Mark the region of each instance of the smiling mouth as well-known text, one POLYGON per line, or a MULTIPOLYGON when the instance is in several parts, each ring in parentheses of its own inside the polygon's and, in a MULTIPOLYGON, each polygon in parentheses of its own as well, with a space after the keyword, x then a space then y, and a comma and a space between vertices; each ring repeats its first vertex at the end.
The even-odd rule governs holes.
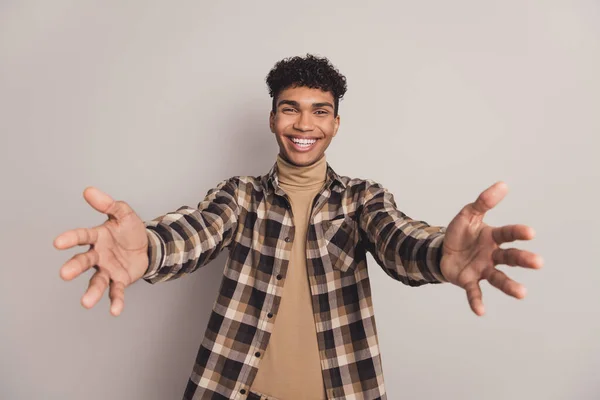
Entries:
POLYGON ((307 151, 313 148, 316 143, 319 140, 315 138, 302 138, 288 137, 288 138, 293 145, 293 147, 299 151, 307 151))

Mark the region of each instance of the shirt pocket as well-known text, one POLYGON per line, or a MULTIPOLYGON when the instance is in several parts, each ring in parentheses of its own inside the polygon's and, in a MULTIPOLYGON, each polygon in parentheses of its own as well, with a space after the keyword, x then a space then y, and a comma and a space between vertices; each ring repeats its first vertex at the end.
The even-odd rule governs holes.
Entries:
POLYGON ((355 253, 359 238, 358 226, 355 220, 349 216, 344 218, 336 219, 322 222, 323 236, 330 261, 333 268, 343 272, 353 271, 356 266, 355 253))

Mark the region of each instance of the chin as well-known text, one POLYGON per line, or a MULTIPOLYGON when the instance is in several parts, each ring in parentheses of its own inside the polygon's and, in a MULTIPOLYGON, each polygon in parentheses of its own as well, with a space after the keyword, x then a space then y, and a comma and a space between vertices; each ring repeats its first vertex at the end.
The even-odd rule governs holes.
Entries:
POLYGON ((296 166, 300 166, 301 167, 305 166, 309 166, 313 164, 319 160, 322 156, 322 154, 318 155, 311 155, 307 154, 303 155, 293 154, 294 155, 286 154, 285 153, 284 157, 287 161, 296 166))

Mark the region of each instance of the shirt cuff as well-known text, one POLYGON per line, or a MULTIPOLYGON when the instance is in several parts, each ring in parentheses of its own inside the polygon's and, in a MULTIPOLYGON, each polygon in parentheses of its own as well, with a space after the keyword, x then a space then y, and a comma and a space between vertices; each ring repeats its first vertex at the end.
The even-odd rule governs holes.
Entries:
POLYGON ((433 238, 430 244, 429 249, 429 255, 428 259, 429 263, 429 268, 434 277, 441 283, 445 283, 449 281, 442 275, 441 269, 441 260, 443 253, 443 247, 445 235, 445 229, 443 229, 441 233, 437 237, 433 238))
POLYGON ((163 239, 156 232, 151 229, 146 228, 146 232, 148 239, 148 256, 149 264, 148 268, 146 272, 142 277, 143 279, 148 280, 156 276, 158 272, 163 265, 164 261, 165 249, 165 245, 163 239))

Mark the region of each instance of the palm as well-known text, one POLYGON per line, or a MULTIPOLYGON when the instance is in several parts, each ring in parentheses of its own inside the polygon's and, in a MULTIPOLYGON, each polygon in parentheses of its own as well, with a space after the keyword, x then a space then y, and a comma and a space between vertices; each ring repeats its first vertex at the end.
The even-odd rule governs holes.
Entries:
POLYGON ((471 267, 465 270, 451 269, 445 271, 445 276, 450 282, 457 283, 464 283, 471 278, 464 272, 477 272, 479 276, 484 271, 492 265, 486 261, 491 259, 491 253, 499 246, 495 243, 490 234, 490 227, 482 222, 481 218, 470 218, 463 214, 458 214, 449 225, 446 232, 444 243, 444 252, 446 257, 444 261, 452 260, 459 261, 466 266, 471 267))
POLYGON ((499 227, 491 227, 483 222, 484 214, 497 205, 507 193, 507 186, 502 183, 497 183, 483 192, 475 202, 465 206, 448 226, 444 240, 443 253, 441 264, 442 273, 448 281, 466 290, 469 303, 473 311, 478 315, 483 315, 484 311, 481 290, 478 283, 482 280, 486 280, 493 286, 507 294, 517 298, 524 298, 526 289, 520 284, 511 279, 494 266, 501 264, 531 268, 541 268, 542 264, 541 258, 533 253, 517 249, 501 249, 500 244, 517 240, 529 240, 533 238, 534 232, 530 227, 523 225, 510 225, 499 227))
POLYGON ((102 225, 89 229, 83 228, 67 231, 56 238, 54 244, 57 249, 65 249, 80 245, 90 245, 89 250, 76 255, 63 265, 60 272, 62 279, 71 280, 93 267, 96 271, 90 280, 89 288, 82 298, 82 304, 87 308, 93 307, 100 299, 106 289, 110 286, 109 295, 111 302, 111 313, 119 316, 124 306, 124 289, 131 284, 142 277, 148 265, 148 258, 147 253, 148 243, 144 223, 126 203, 115 201, 107 195, 94 188, 88 188, 84 193, 85 199, 91 206, 109 217, 102 225))
POLYGON ((140 277, 135 272, 141 270, 139 263, 145 261, 143 256, 146 255, 147 238, 145 232, 145 227, 142 221, 136 214, 133 213, 118 222, 116 219, 110 218, 103 224, 96 228, 98 231, 98 240, 93 246, 99 256, 98 268, 106 268, 112 279, 118 282, 122 282, 127 286, 140 277), (124 275, 121 269, 125 271, 124 275))

